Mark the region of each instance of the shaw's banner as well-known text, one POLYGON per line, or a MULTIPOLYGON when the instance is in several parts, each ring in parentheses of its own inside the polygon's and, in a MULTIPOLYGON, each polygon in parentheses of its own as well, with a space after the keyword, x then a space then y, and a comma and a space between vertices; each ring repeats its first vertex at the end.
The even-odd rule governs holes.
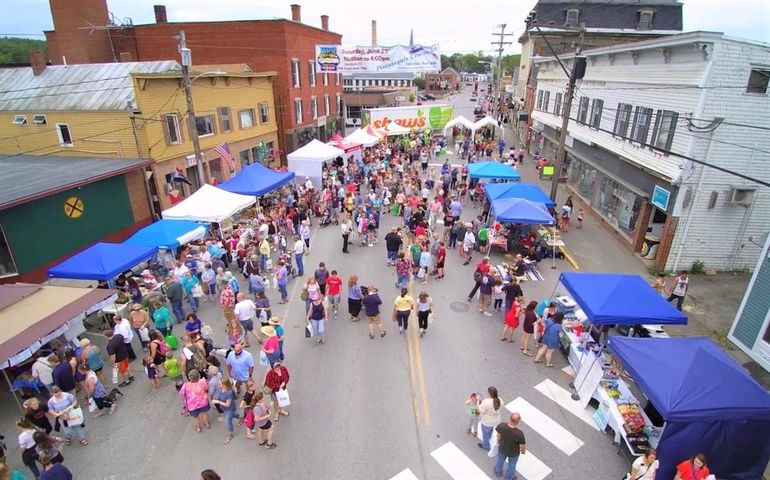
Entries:
POLYGON ((450 105, 424 105, 420 106, 410 106, 368 109, 362 111, 362 124, 371 124, 375 129, 384 128, 392 122, 394 122, 400 126, 414 130, 428 128, 434 130, 441 130, 454 117, 454 106, 450 105))
POLYGON ((357 73, 366 72, 372 73, 383 72, 437 72, 441 70, 441 64, 438 44, 430 46, 419 45, 407 46, 398 45, 389 47, 378 46, 367 47, 336 45, 316 45, 316 61, 319 72, 357 73))

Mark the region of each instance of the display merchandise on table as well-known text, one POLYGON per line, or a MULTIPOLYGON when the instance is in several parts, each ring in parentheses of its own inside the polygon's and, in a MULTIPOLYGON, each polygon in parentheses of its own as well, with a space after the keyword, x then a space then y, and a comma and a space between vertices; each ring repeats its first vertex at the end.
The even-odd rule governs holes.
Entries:
POLYGON ((617 376, 617 372, 609 371, 596 390, 595 398, 609 406, 608 425, 615 431, 614 442, 618 444, 622 441, 633 456, 642 456, 651 448, 657 448, 662 429, 654 426, 642 407, 625 382, 617 376))

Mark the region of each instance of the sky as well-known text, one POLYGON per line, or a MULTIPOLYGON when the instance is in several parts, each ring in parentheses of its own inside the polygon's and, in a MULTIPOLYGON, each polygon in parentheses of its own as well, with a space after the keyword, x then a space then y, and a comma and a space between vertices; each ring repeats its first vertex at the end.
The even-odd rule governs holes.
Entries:
MULTIPOLYGON (((343 35, 343 44, 369 45, 371 38, 371 20, 376 20, 378 25, 378 41, 380 45, 406 44, 413 28, 415 43, 431 44, 438 43, 443 54, 475 52, 481 50, 488 54, 493 52, 493 32, 499 32, 499 24, 506 23, 506 32, 513 32, 512 43, 504 53, 518 53, 520 49, 516 39, 523 31, 524 19, 537 0, 477 0, 467 3, 403 0, 391 0, 373 4, 359 0, 303 0, 284 2, 268 0, 108 0, 109 9, 119 23, 129 17, 134 24, 154 23, 153 4, 166 4, 169 21, 194 21, 283 18, 291 18, 290 3, 302 4, 302 22, 320 28, 320 15, 330 15, 330 29, 343 35), (463 5, 460 9, 446 5, 463 5)), ((684 0, 684 31, 702 30, 723 32, 731 36, 757 40, 770 43, 770 0, 684 0)), ((42 38, 42 31, 52 29, 53 25, 49 8, 49 0, 0 0, 0 10, 14 14, 0 16, 0 36, 40 35, 28 38, 42 38)))

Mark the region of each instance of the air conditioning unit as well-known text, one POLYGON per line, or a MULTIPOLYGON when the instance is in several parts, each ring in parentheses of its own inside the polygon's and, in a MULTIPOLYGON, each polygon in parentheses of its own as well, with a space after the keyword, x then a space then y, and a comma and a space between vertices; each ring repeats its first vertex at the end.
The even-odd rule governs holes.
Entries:
POLYGON ((732 187, 727 195, 726 201, 731 204, 736 205, 750 206, 753 202, 755 195, 755 190, 750 188, 746 188, 732 187))

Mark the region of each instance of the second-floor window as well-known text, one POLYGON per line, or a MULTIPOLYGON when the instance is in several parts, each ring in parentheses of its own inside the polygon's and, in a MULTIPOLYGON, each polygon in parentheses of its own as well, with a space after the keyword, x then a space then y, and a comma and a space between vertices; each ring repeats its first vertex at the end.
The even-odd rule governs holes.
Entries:
POLYGON ((318 116, 317 102, 317 98, 315 97, 311 97, 310 107, 311 109, 311 118, 315 120, 318 116))
POLYGON ((74 145, 74 141, 68 124, 64 123, 57 123, 57 132, 59 140, 60 146, 66 146, 70 147, 74 145))
POLYGON ((543 106, 543 102, 544 92, 543 90, 538 91, 536 106, 536 109, 542 111, 543 106))
POLYGON ((269 121, 269 103, 267 102, 260 102, 259 105, 259 111, 260 123, 263 124, 267 124, 269 121))
POLYGON ((678 113, 673 111, 661 110, 657 110, 654 129, 651 144, 655 147, 668 151, 670 151, 672 145, 678 119, 678 113))
POLYGON ((315 61, 312 60, 308 62, 308 73, 309 85, 314 87, 315 85, 316 87, 316 68, 315 61))
POLYGON ((323 73, 323 84, 324 86, 328 86, 328 73, 324 72, 326 73, 323 73))
POLYGON ((182 142, 179 121, 177 114, 168 114, 164 116, 164 132, 167 144, 178 144, 182 142))
POLYGON ((632 109, 632 105, 623 103, 619 103, 616 112, 615 122, 613 130, 614 135, 626 138, 628 133, 628 129, 631 117, 632 109))
POLYGON ((643 144, 647 144, 647 138, 652 118, 652 109, 645 107, 636 107, 635 110, 633 123, 631 131, 630 140, 643 144))
POLYGON ((214 124, 215 122, 214 115, 204 115, 196 117, 196 129, 199 136, 203 136, 212 135, 215 133, 214 124))
POLYGON ((237 112, 239 113, 240 129, 252 128, 255 124, 255 118, 253 109, 247 109, 237 112))
POLYGON ((586 124, 589 108, 589 104, 590 100, 587 96, 580 97, 577 118, 578 123, 586 124))
POLYGON ((324 111, 326 116, 329 116, 331 112, 330 111, 330 99, 329 95, 325 95, 324 98, 324 111))
POLYGON ((654 12, 653 10, 646 9, 639 12, 639 22, 637 28, 640 30, 648 30, 652 29, 652 23, 654 12))
POLYGON ((341 75, 340 73, 336 73, 336 80, 335 84, 338 85, 340 84, 340 79, 341 75))
POLYGON ((561 111, 563 98, 563 94, 558 92, 555 96, 554 108, 553 113, 558 116, 561 115, 561 111))
POLYGON ((294 108, 296 123, 300 125, 303 121, 302 100, 300 99, 295 99, 294 104, 294 108))
POLYGON ((550 91, 545 91, 543 97, 543 110, 544 112, 548 112, 549 108, 550 95, 550 91))
POLYGON ((291 62, 291 70, 293 87, 298 88, 301 86, 300 79, 300 74, 299 61, 294 58, 291 62))
POLYGON ((339 94, 336 94, 336 98, 337 112, 335 112, 339 115, 341 114, 343 110, 343 106, 341 94, 337 93, 339 94))
POLYGON ((231 122, 230 107, 218 107, 218 110, 220 122, 220 132, 231 132, 231 122))
POLYGON ((770 69, 765 69, 753 68, 750 73, 746 93, 753 93, 766 94, 770 77, 770 69))
POLYGON ((591 111, 589 119, 589 125, 596 129, 600 128, 602 112, 603 108, 603 100, 599 99, 593 99, 591 107, 591 111))

